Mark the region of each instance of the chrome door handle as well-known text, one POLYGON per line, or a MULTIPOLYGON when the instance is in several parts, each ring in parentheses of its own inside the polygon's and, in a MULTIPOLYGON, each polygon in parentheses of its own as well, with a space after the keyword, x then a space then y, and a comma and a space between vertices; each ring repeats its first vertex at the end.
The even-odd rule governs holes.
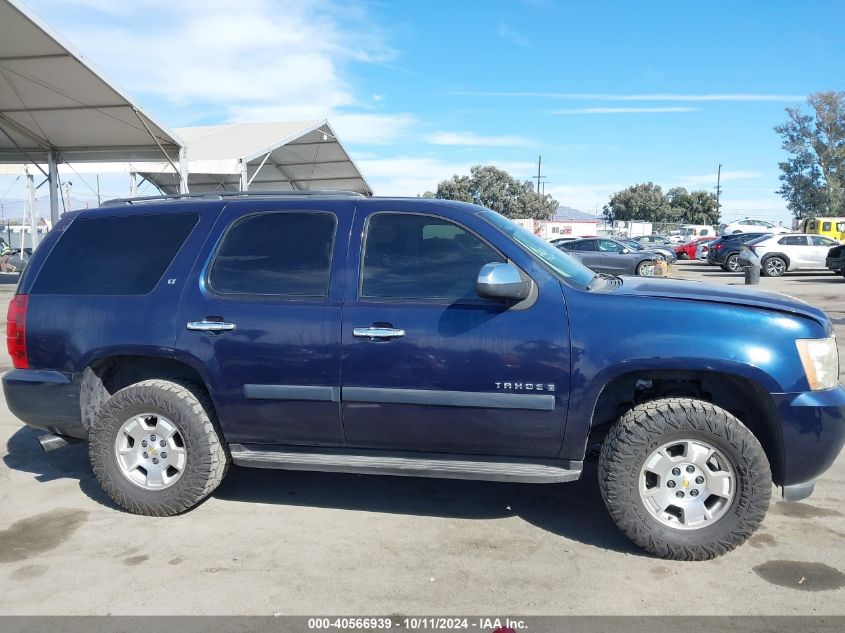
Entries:
POLYGON ((353 336, 367 338, 397 338, 405 336, 405 330, 401 329, 384 327, 358 327, 353 329, 353 336))
POLYGON ((187 329, 197 331, 216 332, 231 331, 236 329, 236 325, 233 323, 218 321, 200 320, 202 321, 192 321, 187 323, 187 329))

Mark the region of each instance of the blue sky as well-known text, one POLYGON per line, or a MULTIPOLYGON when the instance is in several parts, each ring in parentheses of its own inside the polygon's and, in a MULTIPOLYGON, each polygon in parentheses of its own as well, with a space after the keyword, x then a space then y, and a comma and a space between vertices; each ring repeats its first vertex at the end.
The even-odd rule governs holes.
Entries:
MULTIPOLYGON (((799 104, 811 91, 843 89, 845 3, 835 0, 742 2, 493 0, 440 2, 383 1, 336 3, 325 0, 169 0, 23 0, 160 120, 173 127, 236 121, 328 118, 378 194, 412 195, 435 189, 438 181, 478 163, 497 164, 523 179, 533 176, 542 153, 547 190, 563 204, 590 211, 600 209, 614 190, 649 179, 667 188, 676 185, 713 189, 718 163, 723 163, 723 218, 756 217, 787 221, 790 216, 777 193, 780 141, 771 128, 784 119, 784 107, 799 104)), ((102 178, 105 195, 126 195, 126 178, 112 175, 102 178)), ((0 196, 14 180, 0 175, 0 196)), ((13 185, 7 197, 23 197, 19 185, 13 185)), ((81 198, 91 193, 87 186, 74 184, 81 198)))

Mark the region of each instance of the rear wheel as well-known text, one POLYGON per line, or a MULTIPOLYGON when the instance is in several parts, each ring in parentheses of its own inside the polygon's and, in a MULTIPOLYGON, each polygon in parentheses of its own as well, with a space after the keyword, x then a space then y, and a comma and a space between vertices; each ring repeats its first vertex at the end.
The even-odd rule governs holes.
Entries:
POLYGON ((103 489, 116 503, 132 513, 156 516, 168 516, 188 510, 206 498, 219 484, 226 472, 229 460, 210 400, 203 389, 194 384, 162 380, 147 380, 129 386, 117 392, 97 409, 89 433, 89 454, 93 470, 103 489))
POLYGON ((655 266, 653 261, 649 260, 646 260, 639 263, 636 268, 636 275, 641 276, 654 276, 655 272, 655 266))
POLYGON ((738 261, 738 254, 732 254, 726 260, 724 268, 731 272, 738 272, 742 269, 738 261))
POLYGON ((778 277, 784 275, 787 269, 787 264, 783 258, 776 256, 771 256, 764 260, 762 263, 761 273, 765 276, 772 277, 778 277))
POLYGON ((683 398, 668 398, 639 405, 620 418, 611 429, 603 444, 599 461, 599 483, 605 503, 618 527, 633 541, 648 552, 663 558, 682 560, 707 560, 726 553, 744 542, 757 530, 765 515, 770 502, 772 481, 769 463, 759 441, 740 421, 725 410, 703 401, 683 398))

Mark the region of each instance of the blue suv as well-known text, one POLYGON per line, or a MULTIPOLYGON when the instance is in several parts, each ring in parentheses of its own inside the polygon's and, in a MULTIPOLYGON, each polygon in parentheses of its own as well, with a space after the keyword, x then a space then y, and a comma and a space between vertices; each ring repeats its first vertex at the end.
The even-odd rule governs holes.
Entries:
POLYGON ((97 209, 66 214, 34 253, 8 310, 7 341, 15 368, 2 378, 8 406, 23 422, 48 432, 41 442, 48 446, 68 437, 88 439, 92 470, 110 498, 130 512, 159 516, 184 513, 212 493, 231 463, 253 467, 545 483, 578 480, 586 456, 598 452, 598 482, 607 508, 622 531, 648 552, 671 559, 709 559, 735 548, 758 528, 769 506, 773 481, 792 501, 806 497, 845 443, 845 389, 838 384, 838 356, 831 323, 821 310, 781 295, 667 279, 625 278, 596 273, 495 212, 474 205, 440 200, 373 198, 342 194, 213 195, 115 201, 97 209))

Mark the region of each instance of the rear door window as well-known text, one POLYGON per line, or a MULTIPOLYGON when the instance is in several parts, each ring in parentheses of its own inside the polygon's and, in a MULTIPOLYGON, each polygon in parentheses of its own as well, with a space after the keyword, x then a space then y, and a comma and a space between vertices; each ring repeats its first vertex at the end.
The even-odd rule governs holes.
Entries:
POLYGON ((336 215, 326 212, 265 212, 248 215, 234 222, 225 235, 212 263, 208 277, 209 288, 220 294, 243 295, 265 295, 314 298, 327 297, 329 288, 331 263, 336 229, 336 215))
POLYGON ((787 246, 804 246, 808 245, 807 236, 786 236, 781 238, 778 242, 779 244, 787 246))
POLYGON ((66 229, 49 255, 31 289, 31 294, 98 295, 141 295, 150 292, 157 284, 199 219, 198 213, 135 214, 111 217, 78 218, 66 229))

